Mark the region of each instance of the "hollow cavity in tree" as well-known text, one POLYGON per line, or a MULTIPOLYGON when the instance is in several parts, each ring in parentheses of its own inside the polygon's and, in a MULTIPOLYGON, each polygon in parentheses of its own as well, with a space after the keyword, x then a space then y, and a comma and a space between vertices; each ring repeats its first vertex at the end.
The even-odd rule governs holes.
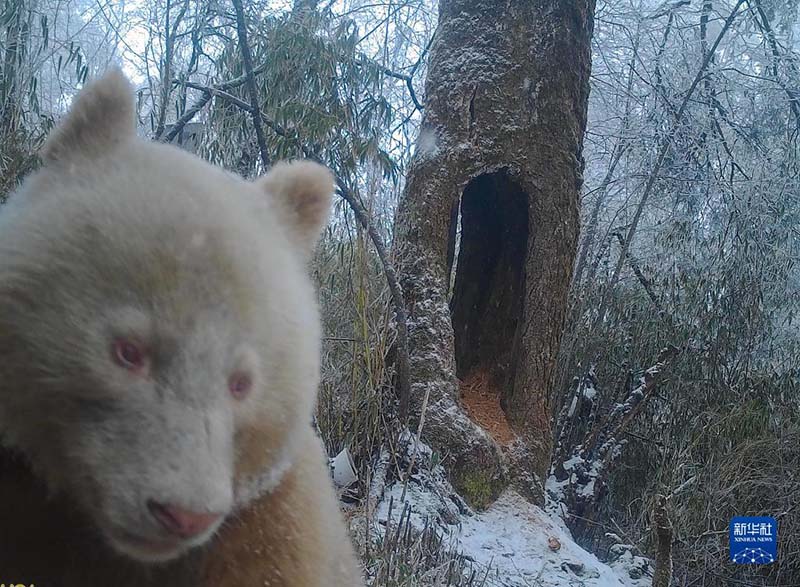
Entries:
POLYGON ((522 333, 518 331, 523 321, 524 269, 529 236, 528 217, 528 196, 504 169, 476 177, 467 184, 458 205, 454 207, 448 257, 454 284, 450 304, 454 335, 457 375, 462 382, 461 399, 472 419, 484 428, 501 444, 507 444, 513 437, 503 409, 511 389, 516 365, 515 348, 522 333))

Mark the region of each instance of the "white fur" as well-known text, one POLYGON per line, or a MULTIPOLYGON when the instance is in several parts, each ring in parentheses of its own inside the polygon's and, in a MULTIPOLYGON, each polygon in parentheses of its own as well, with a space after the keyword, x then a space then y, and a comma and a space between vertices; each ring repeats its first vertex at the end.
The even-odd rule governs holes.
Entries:
POLYGON ((282 166, 259 182, 248 183, 171 146, 147 142, 134 136, 132 88, 120 73, 114 72, 87 88, 45 146, 44 167, 27 181, 0 215, 0 399, 0 444, 24 455, 51 490, 68 494, 118 551, 144 561, 167 560, 210 538, 218 523, 201 536, 154 553, 125 538, 132 534, 153 545, 171 540, 146 508, 148 499, 177 504, 194 511, 226 514, 276 487, 293 462, 292 432, 310 421, 318 385, 320 327, 313 288, 304 265, 328 214, 333 186, 330 172, 312 162, 282 166), (114 337, 135 338, 153 352, 148 376, 133 375, 112 361, 110 350, 114 337), (250 396, 238 402, 227 391, 227 378, 237 369, 247 369, 255 384, 250 396))
POLYGON ((240 509, 247 507, 247 505, 276 489, 295 463, 292 457, 292 451, 287 448, 281 451, 281 455, 276 462, 261 473, 244 477, 237 485, 235 499, 235 507, 240 509))

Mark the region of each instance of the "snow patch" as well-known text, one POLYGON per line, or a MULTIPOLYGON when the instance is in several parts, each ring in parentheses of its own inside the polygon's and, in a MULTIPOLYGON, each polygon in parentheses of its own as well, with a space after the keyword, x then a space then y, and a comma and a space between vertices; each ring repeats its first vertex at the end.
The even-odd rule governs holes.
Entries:
MULTIPOLYGON (((626 551, 609 566, 598 560, 596 556, 584 550, 574 542, 560 519, 555 519, 536 506, 531 504, 513 490, 508 490, 484 512, 460 517, 455 525, 438 522, 438 529, 445 538, 445 542, 451 544, 469 560, 473 562, 479 576, 486 577, 485 585, 504 587, 526 587, 530 585, 545 587, 649 587, 651 579, 646 576, 647 560, 626 551)), ((445 506, 450 516, 455 508, 447 507, 446 499, 414 482, 408 484, 404 503, 402 499, 403 487, 400 483, 393 486, 378 509, 377 519, 384 523, 388 518, 388 504, 391 497, 393 512, 392 519, 395 524, 406 502, 410 505, 411 526, 421 531, 431 520, 440 520, 441 509, 445 506)))
MULTIPOLYGON (((647 559, 634 555, 631 548, 620 544, 612 547, 612 561, 607 565, 575 543, 561 516, 563 508, 559 500, 568 481, 559 482, 552 477, 546 481, 548 501, 544 510, 530 503, 512 489, 507 490, 484 512, 472 512, 455 493, 446 479, 442 468, 437 465, 427 470, 421 465, 405 484, 398 482, 388 488, 375 513, 375 520, 382 526, 396 526, 402 512, 407 506, 410 526, 419 532, 432 525, 443 539, 470 562, 479 577, 485 578, 484 585, 502 587, 526 587, 533 585, 544 587, 650 587, 652 573, 647 559)), ((421 442, 417 447, 421 455, 429 456, 421 442)), ((570 463, 572 467, 579 466, 581 459, 577 458, 570 463)), ((414 442, 407 434, 406 446, 413 446, 414 442)))
POLYGON ((570 418, 574 415, 577 405, 577 396, 576 396, 572 398, 572 401, 569 408, 568 415, 570 418))
POLYGON ((419 134, 416 147, 417 149, 417 153, 422 156, 433 157, 439 152, 437 137, 435 131, 431 128, 423 126, 419 134))

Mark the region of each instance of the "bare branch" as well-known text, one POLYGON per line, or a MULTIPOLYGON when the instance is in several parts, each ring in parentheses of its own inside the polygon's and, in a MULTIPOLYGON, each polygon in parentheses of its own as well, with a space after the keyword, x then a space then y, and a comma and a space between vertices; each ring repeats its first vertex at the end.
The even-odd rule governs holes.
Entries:
POLYGON ((245 18, 241 0, 232 0, 236 13, 237 28, 240 51, 242 55, 246 79, 246 85, 250 100, 250 111, 264 169, 270 168, 270 158, 268 154, 261 118, 258 95, 255 81, 255 77, 250 47, 248 42, 245 18))
POLYGON ((187 123, 189 123, 197 114, 212 99, 212 93, 209 91, 205 91, 202 95, 191 107, 187 109, 181 117, 175 122, 167 133, 159 138, 164 142, 170 142, 180 133, 187 123))
POLYGON ((165 31, 166 35, 165 44, 165 53, 163 59, 163 65, 161 69, 161 87, 162 91, 154 137, 157 141, 161 136, 165 128, 167 107, 170 100, 172 85, 172 64, 174 52, 174 47, 178 28, 186 13, 188 8, 188 0, 183 3, 180 10, 173 23, 171 25, 171 13, 172 7, 171 0, 167 0, 166 6, 165 25, 165 31))
MULTIPOLYGON (((668 317, 664 308, 654 291, 650 282, 643 274, 638 264, 628 250, 627 256, 630 266, 634 273, 646 292, 651 301, 662 317, 667 318, 668 317)), ((625 241, 623 235, 616 231, 611 235, 617 238, 621 246, 624 246, 625 241)))

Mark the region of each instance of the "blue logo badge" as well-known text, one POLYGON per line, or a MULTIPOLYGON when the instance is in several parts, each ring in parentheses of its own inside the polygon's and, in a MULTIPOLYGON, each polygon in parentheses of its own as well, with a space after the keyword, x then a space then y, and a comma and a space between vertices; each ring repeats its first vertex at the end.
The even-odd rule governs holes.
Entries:
POLYGON ((775 562, 777 558, 777 539, 778 525, 775 519, 771 517, 735 517, 730 523, 729 531, 730 549, 730 560, 737 564, 767 564, 775 562))

